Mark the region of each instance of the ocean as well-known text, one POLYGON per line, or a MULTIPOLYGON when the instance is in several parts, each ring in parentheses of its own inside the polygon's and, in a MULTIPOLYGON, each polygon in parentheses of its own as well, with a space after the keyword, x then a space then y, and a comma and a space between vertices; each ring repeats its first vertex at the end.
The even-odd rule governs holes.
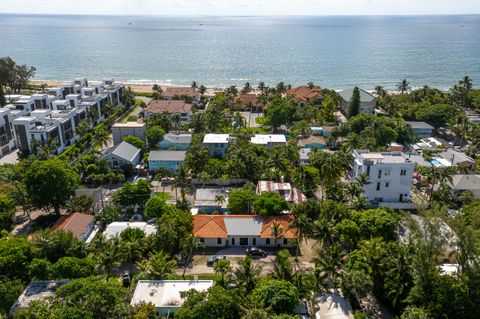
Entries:
POLYGON ((407 78, 415 88, 426 84, 444 89, 450 87, 465 75, 473 77, 474 85, 480 83, 480 15, 456 16, 394 16, 328 17, 182 17, 160 16, 77 16, 55 15, 16 15, 0 14, 0 56, 9 56, 18 62, 37 67, 36 80, 66 80, 81 76, 93 79, 112 77, 119 81, 148 82, 176 85, 188 85, 194 80, 203 85, 223 87, 231 85, 241 85, 247 81, 253 84, 263 81, 270 85, 282 81, 296 86, 312 81, 324 87, 339 89, 354 86, 372 90, 378 84, 392 90, 401 79, 407 78))

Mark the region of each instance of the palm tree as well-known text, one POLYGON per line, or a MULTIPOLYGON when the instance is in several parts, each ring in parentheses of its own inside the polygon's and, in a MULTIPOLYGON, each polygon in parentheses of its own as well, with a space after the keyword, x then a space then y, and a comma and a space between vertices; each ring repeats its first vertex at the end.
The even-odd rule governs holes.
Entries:
POLYGON ((409 82, 405 79, 403 79, 397 86, 398 89, 401 93, 402 94, 409 90, 410 88, 410 82, 409 82))
POLYGON ((91 107, 87 109, 86 116, 87 120, 93 125, 95 125, 96 121, 98 118, 98 111, 96 107, 91 107))
POLYGON ((103 117, 107 118, 113 113, 115 109, 114 105, 110 102, 108 102, 101 105, 101 113, 105 116, 103 117))
POLYGON ((177 195, 177 187, 180 186, 181 190, 181 198, 184 203, 185 199, 185 189, 191 182, 191 178, 189 170, 184 166, 180 166, 177 170, 176 174, 174 178, 175 192, 176 196, 176 200, 178 200, 177 195))
POLYGON ((223 204, 224 204, 226 200, 225 196, 220 194, 216 194, 215 197, 215 201, 221 208, 223 204))
POLYGON ((143 260, 137 264, 138 268, 147 275, 150 279, 157 280, 162 280, 166 278, 168 274, 173 274, 177 268, 177 264, 176 260, 169 259, 169 256, 162 251, 160 251, 155 255, 151 255, 149 259, 143 260))
POLYGON ((308 88, 313 89, 315 86, 314 82, 312 81, 311 81, 307 83, 308 88))
POLYGON ((245 94, 250 93, 252 90, 252 88, 249 82, 246 82, 242 90, 242 93, 245 94))
POLYGON ((340 271, 342 266, 342 260, 343 254, 342 249, 338 243, 325 247, 319 252, 318 256, 315 260, 316 266, 315 270, 318 281, 325 281, 333 288, 337 287, 338 281, 340 275, 340 271))
POLYGON ((257 88, 263 95, 264 91, 268 88, 267 87, 263 81, 262 81, 258 83, 257 88))
POLYGON ((238 112, 237 111, 233 117, 233 124, 235 129, 241 129, 246 127, 246 121, 244 117, 238 112))
POLYGON ((385 89, 383 88, 384 87, 379 85, 375 87, 375 92, 378 97, 383 98, 385 97, 387 93, 385 89))
POLYGON ((470 91, 472 88, 473 87, 472 80, 469 76, 464 76, 462 80, 459 81, 459 83, 463 88, 466 92, 470 91))
POLYGON ((96 262, 97 266, 100 270, 105 272, 107 276, 105 281, 108 281, 112 270, 120 266, 123 258, 122 247, 120 241, 117 237, 110 240, 105 240, 101 238, 96 238, 97 244, 94 253, 93 257, 96 262))
POLYGON ((200 85, 200 87, 198 89, 199 92, 202 97, 205 93, 206 93, 207 89, 204 85, 200 85))
POLYGON ((277 92, 282 94, 286 92, 287 90, 287 86, 283 83, 285 82, 279 82, 276 87, 276 90, 277 92))
POLYGON ((246 257, 239 261, 236 267, 233 272, 234 277, 238 285, 246 289, 247 294, 254 289, 257 283, 260 278, 260 275, 262 270, 262 266, 254 264, 252 258, 247 255, 246 257))
POLYGON ((273 271, 272 276, 276 279, 284 280, 292 282, 294 275, 294 269, 292 264, 290 260, 290 253, 286 248, 277 252, 277 258, 273 266, 273 271))
POLYGON ((77 126, 76 125, 75 131, 79 136, 81 140, 87 134, 90 129, 90 125, 87 120, 81 120, 77 126))
POLYGON ((197 84, 196 81, 192 81, 191 86, 194 90, 195 89, 197 88, 197 84))
POLYGON ((129 276, 131 280, 132 274, 133 270, 132 267, 134 261, 142 255, 144 248, 144 243, 145 235, 143 231, 137 228, 126 228, 120 235, 122 241, 121 243, 123 252, 126 257, 126 260, 129 264, 129 276))
POLYGON ((230 261, 227 259, 220 259, 216 260, 213 266, 215 273, 220 274, 221 274, 221 285, 223 286, 225 283, 225 275, 229 273, 231 270, 230 261))
POLYGON ((104 128, 96 130, 94 137, 96 144, 102 148, 103 147, 107 147, 110 139, 110 134, 105 130, 107 129, 104 128))
POLYGON ((271 236, 274 237, 274 247, 277 247, 277 241, 283 234, 283 230, 281 226, 278 222, 274 221, 272 224, 271 229, 271 236))

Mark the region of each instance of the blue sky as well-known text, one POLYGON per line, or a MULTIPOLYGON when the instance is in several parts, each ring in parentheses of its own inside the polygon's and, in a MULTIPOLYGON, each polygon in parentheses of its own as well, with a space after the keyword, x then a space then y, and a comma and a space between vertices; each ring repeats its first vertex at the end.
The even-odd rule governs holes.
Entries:
POLYGON ((0 12, 5 13, 83 14, 145 15, 374 15, 431 14, 480 14, 480 0, 0 0, 0 12))

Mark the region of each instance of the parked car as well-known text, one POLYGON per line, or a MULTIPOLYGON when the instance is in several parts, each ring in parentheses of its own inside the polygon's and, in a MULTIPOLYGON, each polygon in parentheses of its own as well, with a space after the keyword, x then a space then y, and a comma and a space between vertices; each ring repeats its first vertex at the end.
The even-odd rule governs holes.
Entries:
POLYGON ((214 255, 216 256, 212 256, 207 259, 207 266, 213 266, 216 261, 222 259, 227 260, 228 258, 227 256, 221 255, 214 255))
POLYGON ((263 258, 267 256, 267 252, 259 248, 255 247, 251 247, 246 249, 246 254, 251 256, 253 258, 263 258))
POLYGON ((123 287, 129 287, 131 282, 130 280, 130 276, 128 272, 124 272, 122 275, 122 283, 123 287))

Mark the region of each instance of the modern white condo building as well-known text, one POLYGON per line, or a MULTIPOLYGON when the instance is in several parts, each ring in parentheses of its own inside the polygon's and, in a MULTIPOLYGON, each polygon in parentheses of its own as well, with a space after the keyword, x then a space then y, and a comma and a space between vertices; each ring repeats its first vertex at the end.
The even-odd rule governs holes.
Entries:
POLYGON ((353 172, 352 174, 354 179, 362 174, 366 174, 369 178, 369 183, 363 186, 364 191, 363 196, 372 203, 382 206, 401 207, 401 205, 395 205, 395 203, 406 203, 410 201, 411 197, 411 190, 413 183, 413 176, 415 164, 410 161, 399 152, 371 152, 367 150, 355 150, 353 154, 354 158, 353 172))
MULTIPOLYGON (((9 144, 9 150, 17 146, 22 153, 30 153, 35 152, 36 148, 51 140, 57 147, 57 153, 61 153, 70 145, 78 140, 77 127, 82 120, 86 119, 94 126, 105 120, 107 116, 105 107, 109 102, 115 107, 122 105, 121 97, 124 89, 123 85, 116 84, 113 79, 105 79, 101 82, 89 83, 87 79, 81 78, 54 88, 48 88, 45 93, 38 93, 31 96, 7 96, 8 105, 0 109, 1 118, 0 122, 0 128, 6 117, 12 125, 13 134, 9 135, 5 133, 7 139, 12 135, 16 138, 16 142, 9 144)), ((6 147, 2 147, 2 155, 6 151, 6 147)), ((0 139, 2 130, 0 129, 0 139)))

